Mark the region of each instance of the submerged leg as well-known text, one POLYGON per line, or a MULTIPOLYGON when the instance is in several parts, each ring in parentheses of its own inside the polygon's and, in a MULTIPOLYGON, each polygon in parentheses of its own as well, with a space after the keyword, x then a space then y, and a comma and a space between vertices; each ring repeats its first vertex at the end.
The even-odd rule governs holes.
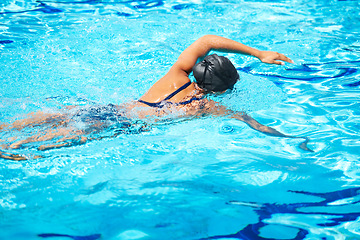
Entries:
POLYGON ((3 124, 0 124, 0 131, 1 131, 9 125, 5 124, 1 123, 3 124))
MULTIPOLYGON (((4 148, 8 148, 15 149, 21 148, 23 144, 53 140, 54 138, 63 137, 54 144, 42 145, 38 147, 38 150, 45 150, 64 147, 81 144, 85 143, 88 139, 87 137, 81 136, 84 133, 81 131, 75 131, 71 129, 65 128, 55 130, 51 129, 42 134, 38 134, 35 136, 30 137, 26 139, 18 141, 8 146, 4 146, 4 148)), ((17 161, 28 160, 25 156, 19 154, 15 154, 7 153, 0 151, 0 158, 17 161)), ((43 156, 34 156, 34 159, 40 158, 43 156)))
MULTIPOLYGON (((38 147, 38 150, 46 150, 51 149, 71 146, 85 143, 88 139, 87 137, 81 136, 84 133, 81 131, 75 131, 71 129, 65 128, 55 130, 51 129, 42 134, 41 133, 23 140, 18 141, 8 146, 5 146, 5 148, 17 149, 22 147, 24 144, 37 142, 48 141, 52 140, 55 138, 62 137, 54 144, 42 145, 38 147)), ((7 153, 0 151, 0 158, 17 161, 28 160, 25 156, 19 154, 15 154, 7 153)), ((34 159, 40 158, 43 156, 34 156, 34 159)))
POLYGON ((22 145, 29 143, 39 142, 48 141, 58 137, 66 136, 71 135, 71 134, 73 131, 73 129, 65 128, 61 128, 56 130, 52 129, 48 130, 42 133, 40 133, 34 136, 32 136, 23 140, 18 141, 10 145, 9 148, 16 149, 18 149, 22 147, 22 145))
POLYGON ((65 137, 61 139, 56 142, 58 144, 54 144, 42 145, 38 147, 38 150, 46 150, 58 148, 64 147, 68 147, 76 145, 83 144, 87 142, 88 138, 83 136, 68 136, 70 137, 65 137))
POLYGON ((0 150, 0 158, 6 159, 9 160, 17 161, 28 160, 23 156, 18 154, 14 154, 2 152, 0 150))
POLYGON ((1 124, 0 126, 0 130, 7 128, 9 129, 13 129, 20 130, 24 128, 29 127, 40 125, 48 123, 54 123, 54 121, 62 122, 65 118, 65 114, 55 113, 47 113, 39 111, 39 112, 32 113, 28 114, 27 118, 14 121, 12 124, 1 124))
MULTIPOLYGON (((29 160, 24 156, 19 154, 15 154, 7 153, 0 151, 0 158, 2 158, 8 160, 18 161, 29 160)), ((39 155, 32 157, 35 159, 41 158, 43 157, 39 155)))

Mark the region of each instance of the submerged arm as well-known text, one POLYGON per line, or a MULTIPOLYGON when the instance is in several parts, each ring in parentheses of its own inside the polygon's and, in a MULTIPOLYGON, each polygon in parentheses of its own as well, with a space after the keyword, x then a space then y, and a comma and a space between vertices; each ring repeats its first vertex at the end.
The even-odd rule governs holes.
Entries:
POLYGON ((304 139, 305 141, 300 144, 299 147, 303 150, 311 152, 313 152, 313 150, 312 150, 307 147, 307 142, 308 144, 309 140, 307 137, 297 137, 284 134, 280 132, 273 128, 264 125, 260 123, 254 119, 250 116, 243 112, 239 113, 236 113, 228 109, 223 106, 216 104, 212 103, 214 104, 212 108, 211 107, 211 111, 214 115, 223 116, 230 116, 230 117, 244 122, 250 127, 264 134, 271 136, 277 137, 294 138, 304 139))
POLYGON ((254 129, 267 135, 272 136, 281 137, 292 138, 296 138, 282 133, 273 128, 263 125, 262 124, 258 122, 250 116, 244 113, 235 113, 237 114, 232 114, 231 117, 244 122, 249 126, 254 129))
POLYGON ((300 144, 299 147, 303 150, 311 152, 313 152, 313 150, 312 150, 307 147, 307 142, 308 144, 309 140, 307 137, 297 137, 284 134, 280 132, 273 128, 263 125, 248 115, 244 113, 245 114, 237 114, 239 113, 232 115, 232 118, 245 122, 247 125, 256 130, 270 136, 280 137, 291 138, 298 138, 306 140, 300 144))

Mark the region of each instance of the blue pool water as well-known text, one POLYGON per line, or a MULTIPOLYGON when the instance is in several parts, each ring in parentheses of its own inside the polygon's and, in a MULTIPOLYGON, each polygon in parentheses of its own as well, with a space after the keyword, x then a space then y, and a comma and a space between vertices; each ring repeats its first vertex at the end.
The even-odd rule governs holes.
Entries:
MULTIPOLYGON (((264 65, 252 57, 226 54, 237 66, 242 80, 235 87, 234 93, 217 100, 234 110, 245 111, 259 121, 289 135, 309 137, 313 153, 305 152, 298 148, 300 140, 264 136, 236 120, 209 117, 184 121, 167 121, 139 134, 125 134, 77 146, 41 152, 45 158, 19 162, 0 160, 0 239, 108 239, 112 240, 137 239, 360 239, 360 103, 360 6, 359 1, 311 0, 243 1, 189 0, 156 0, 150 1, 118 0, 1 0, 0 5, 0 122, 11 122, 37 110, 58 111, 60 104, 68 105, 117 104, 138 98, 158 79, 165 73, 185 47, 204 34, 217 34, 263 50, 280 51, 296 62, 282 66, 264 65)), ((30 156, 39 154, 35 147, 12 152, 30 156)), ((2 140, 18 133, 0 133, 2 140)))

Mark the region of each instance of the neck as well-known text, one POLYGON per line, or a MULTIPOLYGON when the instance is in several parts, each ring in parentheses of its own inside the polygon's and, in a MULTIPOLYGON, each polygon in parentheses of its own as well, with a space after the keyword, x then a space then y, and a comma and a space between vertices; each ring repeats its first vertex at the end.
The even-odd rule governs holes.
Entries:
POLYGON ((194 85, 196 92, 197 93, 205 94, 206 93, 204 89, 200 88, 195 82, 194 85))

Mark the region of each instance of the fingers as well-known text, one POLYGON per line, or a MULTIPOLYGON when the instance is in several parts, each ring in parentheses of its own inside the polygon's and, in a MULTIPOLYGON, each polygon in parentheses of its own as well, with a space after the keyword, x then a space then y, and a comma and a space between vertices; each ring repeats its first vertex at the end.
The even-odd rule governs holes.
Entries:
POLYGON ((274 64, 281 65, 285 65, 285 63, 283 62, 294 63, 292 60, 284 56, 283 57, 275 58, 274 60, 270 61, 269 62, 269 63, 274 64), (277 60, 282 60, 280 61, 275 61, 277 60))
POLYGON ((284 62, 293 63, 294 63, 294 61, 287 57, 283 54, 277 52, 269 51, 263 51, 261 56, 260 59, 262 62, 271 64, 284 65, 284 62))
POLYGON ((278 53, 279 55, 279 57, 275 60, 280 60, 290 63, 294 63, 294 61, 282 54, 278 53))
POLYGON ((278 61, 274 61, 271 63, 279 65, 284 65, 286 63, 278 61))

